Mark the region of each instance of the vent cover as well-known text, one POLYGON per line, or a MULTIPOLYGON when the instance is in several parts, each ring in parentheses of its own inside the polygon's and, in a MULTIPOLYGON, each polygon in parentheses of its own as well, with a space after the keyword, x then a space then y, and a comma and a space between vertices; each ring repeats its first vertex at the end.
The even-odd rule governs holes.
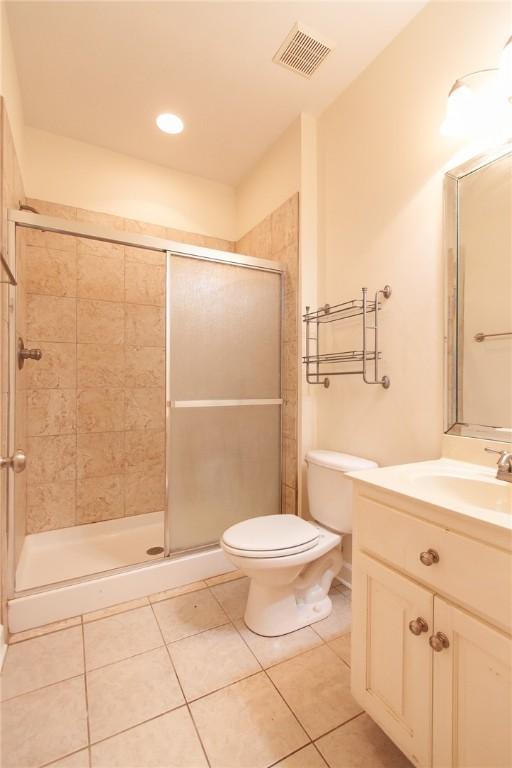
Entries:
POLYGON ((313 32, 300 23, 296 23, 275 55, 273 61, 306 78, 310 78, 334 47, 333 43, 313 32))

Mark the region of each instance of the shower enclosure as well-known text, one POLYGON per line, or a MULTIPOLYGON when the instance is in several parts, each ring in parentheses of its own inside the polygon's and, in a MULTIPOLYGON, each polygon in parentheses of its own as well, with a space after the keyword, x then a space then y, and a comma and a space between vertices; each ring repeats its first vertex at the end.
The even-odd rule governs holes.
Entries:
MULTIPOLYGON (((9 455, 20 449, 26 457, 8 468, 8 547, 11 600, 128 572, 145 572, 156 563, 181 563, 217 548, 220 535, 227 526, 252 516, 278 513, 281 509, 281 380, 282 268, 278 263, 14 210, 9 221, 9 259, 17 280, 9 296, 10 338, 9 360, 10 392, 8 428, 9 455)), ((161 570, 163 588, 172 585, 161 570)))

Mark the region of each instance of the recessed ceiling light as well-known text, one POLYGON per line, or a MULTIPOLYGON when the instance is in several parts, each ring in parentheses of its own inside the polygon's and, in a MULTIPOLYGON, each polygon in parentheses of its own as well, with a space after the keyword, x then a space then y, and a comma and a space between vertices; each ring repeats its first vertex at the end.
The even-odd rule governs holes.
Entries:
POLYGON ((164 132, 170 134, 178 134, 182 132, 184 128, 184 123, 177 115, 170 113, 162 113, 156 119, 156 125, 164 132))

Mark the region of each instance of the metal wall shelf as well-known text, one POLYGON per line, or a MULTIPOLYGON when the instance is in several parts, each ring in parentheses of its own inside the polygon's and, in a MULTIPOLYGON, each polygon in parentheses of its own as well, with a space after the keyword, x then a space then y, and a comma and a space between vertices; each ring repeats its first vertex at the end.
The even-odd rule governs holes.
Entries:
POLYGON ((373 301, 368 299, 368 288, 362 288, 362 299, 354 299, 334 305, 325 305, 312 312, 308 306, 302 320, 306 323, 306 355, 302 358, 306 368, 306 381, 311 384, 322 384, 327 388, 330 383, 329 377, 341 375, 362 375, 364 382, 368 384, 379 384, 388 390, 391 382, 387 376, 379 377, 379 362, 382 356, 379 350, 378 326, 378 316, 382 306, 381 300, 391 297, 391 287, 387 284, 383 289, 376 291, 373 301), (337 322, 358 316, 362 316, 362 349, 327 353, 321 353, 321 342, 320 329, 323 324, 337 322), (338 367, 344 364, 362 362, 361 370, 344 370, 338 367), (368 331, 373 331, 373 349, 368 349, 368 331), (368 363, 373 363, 373 377, 370 377, 368 363), (373 316, 373 325, 368 325, 368 314, 373 316), (327 370, 325 366, 334 367, 334 370, 327 370), (310 349, 314 344, 314 352, 310 349))

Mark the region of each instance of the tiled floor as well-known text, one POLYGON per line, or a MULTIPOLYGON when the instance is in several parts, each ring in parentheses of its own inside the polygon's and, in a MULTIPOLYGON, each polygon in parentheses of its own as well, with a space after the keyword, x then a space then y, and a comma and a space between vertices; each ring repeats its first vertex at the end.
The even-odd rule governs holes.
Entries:
POLYGON ((281 638, 263 638, 249 631, 242 620, 248 581, 236 574, 209 580, 12 637, 2 678, 2 765, 6 768, 35 768, 52 765, 56 768, 341 768, 406 768, 411 765, 350 696, 350 591, 340 586, 332 589, 334 609, 331 617, 281 638))

